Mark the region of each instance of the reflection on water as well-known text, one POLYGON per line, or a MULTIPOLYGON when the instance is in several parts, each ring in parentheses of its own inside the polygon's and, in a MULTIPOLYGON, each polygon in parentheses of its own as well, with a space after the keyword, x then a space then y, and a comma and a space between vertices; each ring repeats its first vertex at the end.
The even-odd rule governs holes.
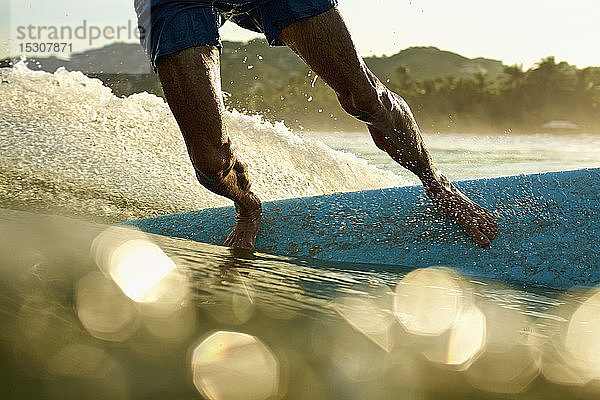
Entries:
MULTIPOLYGON (((184 277, 176 269, 175 263, 158 246, 146 239, 133 238, 130 232, 118 227, 112 227, 107 229, 95 238, 91 246, 92 255, 100 269, 108 275, 129 298, 139 303, 148 303, 164 307, 175 306, 186 294, 184 277)), ((135 236, 143 236, 137 232, 135 236)))
POLYGON ((4 211, 0 214, 2 235, 0 269, 0 349, 2 353, 0 382, 9 392, 6 398, 93 399, 173 398, 242 399, 385 399, 398 397, 432 399, 442 398, 595 399, 600 395, 600 318, 600 291, 555 292, 543 290, 528 292, 491 282, 470 281, 443 267, 410 271, 390 266, 384 274, 373 266, 328 263, 257 254, 235 254, 226 248, 150 235, 127 229, 95 225, 59 218, 4 211))
MULTIPOLYGON (((346 296, 336 298, 332 303, 333 309, 351 326, 385 351, 390 352, 393 345, 393 336, 391 332, 391 327, 394 321, 393 316, 388 310, 386 304, 366 296, 346 296)), ((383 299, 391 298, 392 292, 386 289, 383 293, 383 299)), ((387 289, 387 286, 383 286, 387 289)))
POLYGON ((76 282, 75 293, 75 302, 78 318, 85 329, 93 336, 99 339, 121 342, 127 339, 139 328, 139 321, 136 307, 114 283, 99 272, 91 272, 76 282))
POLYGON ((218 331, 205 338, 193 351, 191 365, 194 384, 200 393, 212 400, 236 399, 245 400, 259 400, 271 398, 278 394, 279 378, 279 370, 278 361, 269 349, 257 338, 243 333, 218 331))
POLYGON ((437 336, 453 327, 464 307, 465 295, 458 280, 449 273, 441 269, 420 269, 408 273, 398 284, 396 288, 396 295, 394 303, 394 311, 398 319, 409 333, 424 336, 437 336))

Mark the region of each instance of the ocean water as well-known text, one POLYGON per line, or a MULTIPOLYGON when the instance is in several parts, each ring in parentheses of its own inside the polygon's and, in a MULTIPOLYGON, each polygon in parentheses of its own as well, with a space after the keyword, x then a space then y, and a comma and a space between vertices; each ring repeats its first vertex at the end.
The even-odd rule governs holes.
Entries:
MULTIPOLYGON (((493 135, 484 135, 475 133, 441 134, 423 133, 424 140, 432 155, 435 163, 441 171, 453 180, 474 179, 485 177, 494 177, 596 167, 600 166, 600 134, 576 133, 551 133, 519 134, 505 133, 493 135)), ((418 184, 418 180, 375 147, 367 133, 320 133, 315 132, 307 135, 321 141, 334 149, 358 155, 376 167, 394 172, 412 184, 418 184)))
MULTIPOLYGON (((197 185, 182 141, 165 102, 147 93, 118 99, 99 82, 76 72, 35 73, 22 64, 0 71, 0 288, 0 364, 3 398, 176 399, 431 399, 443 398, 594 399, 600 395, 599 292, 592 289, 561 292, 513 287, 502 283, 473 281, 447 268, 413 269, 338 263, 232 251, 224 247, 144 234, 108 224, 130 219, 229 204, 197 185)), ((255 190, 266 200, 405 185, 415 181, 375 150, 366 133, 311 134, 293 133, 282 124, 273 125, 233 111, 227 115, 230 132, 240 154, 250 165, 255 190)), ((425 135, 439 168, 454 179, 598 166, 599 139, 592 135, 489 135, 425 135)))

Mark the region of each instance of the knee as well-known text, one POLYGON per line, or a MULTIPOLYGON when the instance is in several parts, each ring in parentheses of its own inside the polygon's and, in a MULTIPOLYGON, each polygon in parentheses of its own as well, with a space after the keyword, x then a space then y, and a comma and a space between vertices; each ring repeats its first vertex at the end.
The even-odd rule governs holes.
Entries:
POLYGON ((197 178, 202 185, 211 190, 220 194, 223 186, 235 186, 238 190, 247 191, 250 185, 246 164, 237 157, 234 152, 230 142, 220 146, 206 146, 202 155, 197 154, 193 157, 192 162, 195 169, 197 178))
POLYGON ((190 157, 193 165, 196 170, 200 170, 205 174, 214 176, 221 175, 225 172, 230 170, 234 164, 235 156, 231 143, 228 141, 221 145, 204 143, 200 146, 196 145, 189 149, 190 157))

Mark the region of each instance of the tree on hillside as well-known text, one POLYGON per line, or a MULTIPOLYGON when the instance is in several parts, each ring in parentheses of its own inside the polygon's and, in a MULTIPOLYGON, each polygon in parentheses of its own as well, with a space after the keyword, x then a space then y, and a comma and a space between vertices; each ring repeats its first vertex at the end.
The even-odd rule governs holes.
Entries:
POLYGON ((526 74, 523 70, 522 64, 519 65, 505 66, 503 70, 503 74, 500 79, 500 81, 504 88, 513 89, 523 84, 526 74))

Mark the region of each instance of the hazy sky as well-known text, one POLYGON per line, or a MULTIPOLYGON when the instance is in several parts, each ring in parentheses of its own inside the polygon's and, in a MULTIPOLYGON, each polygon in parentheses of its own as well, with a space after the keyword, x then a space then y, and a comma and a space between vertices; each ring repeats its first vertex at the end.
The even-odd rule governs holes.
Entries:
MULTIPOLYGON (((559 60, 564 60, 581 67, 591 65, 600 66, 600 0, 506 0, 500 1, 470 0, 339 0, 341 10, 362 55, 390 55, 410 46, 434 46, 459 53, 468 57, 485 57, 499 59, 507 64, 522 63, 527 68, 547 55, 554 55, 559 60)), ((33 24, 42 25, 81 25, 82 21, 102 27, 126 25, 130 19, 135 24, 132 0, 54 0, 50 3, 46 0, 0 0, 0 56, 6 56, 11 42, 14 48, 16 43, 6 39, 16 37, 16 26, 33 24)), ((222 39, 249 39, 257 35, 228 23, 222 29, 222 39)), ((88 40, 76 42, 74 51, 80 51, 90 46, 88 40)), ((107 42, 100 40, 95 40, 92 47, 99 47, 107 42)))

